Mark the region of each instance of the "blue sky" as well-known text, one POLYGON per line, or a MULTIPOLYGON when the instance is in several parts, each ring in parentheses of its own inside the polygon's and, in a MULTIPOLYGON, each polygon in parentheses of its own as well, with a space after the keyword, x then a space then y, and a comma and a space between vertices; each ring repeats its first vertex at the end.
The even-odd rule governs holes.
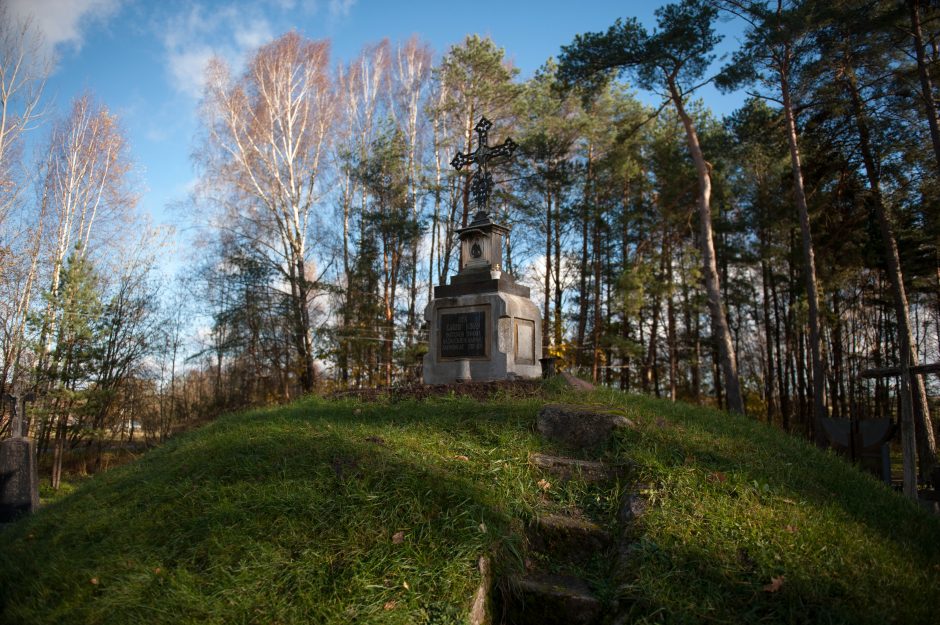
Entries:
MULTIPOLYGON (((72 98, 88 90, 120 116, 140 173, 142 192, 141 207, 157 224, 184 223, 184 217, 166 207, 183 200, 195 176, 190 157, 197 125, 196 110, 200 89, 201 70, 211 54, 219 54, 236 63, 257 46, 292 28, 311 38, 332 40, 333 64, 353 58, 364 46, 386 37, 396 42, 417 34, 431 45, 438 56, 471 32, 492 38, 526 77, 580 32, 604 30, 618 17, 635 16, 652 28, 657 2, 576 0, 505 1, 478 0, 474 2, 362 0, 201 0, 4 0, 18 15, 32 15, 59 59, 46 90, 55 110, 64 112, 72 98)), ((700 95, 717 114, 726 114, 741 104, 741 95, 724 96, 707 87, 700 95)), ((718 30, 727 33, 721 48, 725 51, 735 48, 737 36, 734 24, 721 24, 718 30)))

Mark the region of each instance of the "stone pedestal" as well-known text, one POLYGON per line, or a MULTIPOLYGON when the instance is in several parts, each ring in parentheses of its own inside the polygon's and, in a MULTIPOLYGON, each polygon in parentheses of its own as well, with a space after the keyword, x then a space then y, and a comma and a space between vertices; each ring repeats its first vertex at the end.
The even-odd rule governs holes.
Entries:
POLYGON ((516 284, 511 275, 502 271, 502 246, 509 229, 494 222, 481 210, 467 227, 457 230, 460 241, 460 270, 447 284, 434 287, 434 297, 426 307, 425 316, 429 329, 429 352, 424 356, 423 377, 425 384, 446 384, 458 382, 540 377, 542 350, 541 322, 537 307, 531 301, 529 288, 516 284))
POLYGON ((529 289, 515 284, 510 275, 488 270, 466 271, 453 277, 450 285, 435 287, 435 298, 426 306, 425 315, 429 329, 429 351, 424 358, 423 374, 425 384, 442 384, 465 381, 465 369, 468 363, 472 381, 488 381, 515 378, 537 378, 541 376, 541 323, 537 308, 529 298, 529 289))
POLYGON ((0 442, 0 522, 8 522, 23 514, 29 514, 38 509, 39 503, 37 462, 34 441, 24 437, 13 437, 0 442))

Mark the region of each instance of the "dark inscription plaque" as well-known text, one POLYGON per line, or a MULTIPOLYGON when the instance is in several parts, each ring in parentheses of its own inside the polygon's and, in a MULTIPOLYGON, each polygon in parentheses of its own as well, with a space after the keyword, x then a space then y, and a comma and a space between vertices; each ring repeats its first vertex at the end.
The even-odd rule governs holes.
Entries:
POLYGON ((440 357, 445 358, 461 358, 486 357, 486 350, 485 311, 472 312, 441 314, 441 334, 440 357))

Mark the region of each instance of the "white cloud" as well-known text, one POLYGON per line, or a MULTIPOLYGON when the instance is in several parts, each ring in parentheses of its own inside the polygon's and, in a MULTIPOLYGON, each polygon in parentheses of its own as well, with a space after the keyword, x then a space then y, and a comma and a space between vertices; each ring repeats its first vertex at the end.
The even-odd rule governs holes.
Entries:
POLYGON ((237 27, 234 33, 235 44, 242 50, 252 50, 257 48, 273 39, 273 35, 269 24, 264 20, 252 20, 250 24, 237 27))
POLYGON ((31 18, 44 37, 45 43, 51 48, 60 45, 70 45, 79 50, 84 42, 84 33, 88 26, 96 22, 105 22, 117 12, 122 0, 3 0, 13 15, 21 19, 31 18))
POLYGON ((355 4, 356 0, 330 0, 329 5, 329 12, 331 17, 334 18, 347 17, 353 5, 355 4))
POLYGON ((194 98, 200 97, 203 90, 206 66, 213 56, 220 56, 236 68, 251 51, 273 39, 273 31, 269 22, 263 17, 251 11, 248 7, 232 5, 210 9, 197 3, 189 8, 188 12, 177 14, 164 25, 163 39, 171 84, 179 91, 194 98))
POLYGON ((168 66, 173 85, 179 90, 197 99, 201 94, 203 89, 206 66, 215 53, 212 48, 205 46, 192 47, 169 53, 168 66))

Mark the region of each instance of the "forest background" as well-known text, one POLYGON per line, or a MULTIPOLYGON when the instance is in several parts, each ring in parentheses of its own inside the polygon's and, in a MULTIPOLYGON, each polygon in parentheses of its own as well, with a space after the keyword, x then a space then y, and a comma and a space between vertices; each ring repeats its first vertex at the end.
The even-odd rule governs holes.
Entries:
MULTIPOLYGON (((140 178, 120 117, 90 91, 59 107, 47 102, 42 89, 54 66, 35 24, 9 13, 0 22, 0 396, 34 394, 28 425, 57 485, 70 455, 98 469, 115 446, 149 444, 222 411, 344 389, 417 383, 426 342, 423 305, 457 265, 454 233, 470 216, 469 175, 448 166, 453 154, 475 148, 473 127, 483 114, 493 121, 495 141, 511 135, 521 148, 499 171, 490 211, 510 228, 504 267, 529 286, 543 314, 544 349, 595 383, 742 411, 804 437, 819 436, 818 418, 895 416, 915 426, 921 473, 927 474, 936 456, 930 408, 937 392, 921 376, 862 380, 862 369, 937 361, 940 356, 940 136, 932 75, 940 54, 938 8, 912 1, 774 2, 728 0, 667 5, 651 31, 627 17, 604 31, 559 42, 559 55, 523 81, 499 42, 472 34, 437 55, 420 37, 370 43, 354 60, 336 62, 328 43, 293 31, 258 42, 241 64, 217 55, 206 65, 192 155, 198 174, 187 200, 176 207, 194 236, 187 248, 171 247, 175 232, 151 226, 139 210, 140 178), (696 94, 711 82, 746 94, 734 112, 718 118, 696 94), (732 57, 713 65, 718 19, 738 22, 743 34, 732 57), (167 249, 178 255, 179 274, 169 280, 157 270, 167 249)), ((3 402, 0 437, 12 434, 11 403, 3 402)))

